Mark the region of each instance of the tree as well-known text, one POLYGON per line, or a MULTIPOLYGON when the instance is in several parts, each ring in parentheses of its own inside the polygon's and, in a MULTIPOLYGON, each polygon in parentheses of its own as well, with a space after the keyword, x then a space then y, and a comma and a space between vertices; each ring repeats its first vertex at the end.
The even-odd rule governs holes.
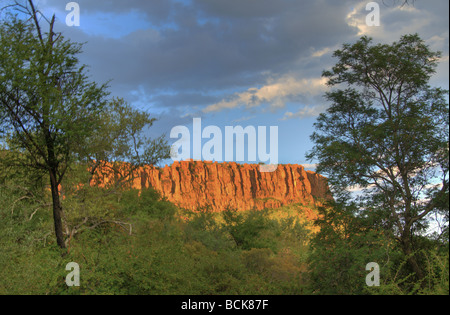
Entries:
POLYGON ((161 161, 170 158, 170 147, 164 134, 156 139, 152 139, 144 135, 144 129, 152 126, 156 119, 151 117, 148 113, 137 110, 133 108, 122 99, 113 99, 109 104, 108 110, 101 113, 98 121, 101 125, 100 130, 89 137, 89 143, 85 143, 77 149, 85 159, 89 167, 90 175, 89 182, 93 181, 95 173, 100 169, 109 168, 109 171, 113 173, 118 180, 112 184, 116 186, 120 186, 126 181, 133 180, 134 171, 144 165, 156 165, 161 161), (123 167, 126 162, 128 167, 123 167))
POLYGON ((50 20, 43 19, 48 22, 49 29, 45 33, 41 25, 42 16, 35 7, 32 0, 27 0, 26 4, 15 3, 14 7, 29 19, 22 20, 10 13, 0 25, 0 138, 6 147, 8 153, 3 155, 1 162, 9 166, 24 168, 49 177, 52 200, 54 225, 57 243, 61 248, 65 247, 64 235, 62 225, 62 207, 58 188, 67 172, 75 163, 89 161, 96 164, 99 158, 109 159, 126 156, 133 163, 148 161, 140 156, 151 158, 153 162, 168 156, 169 148, 162 138, 152 142, 146 141, 140 135, 144 127, 153 123, 148 114, 133 109, 122 100, 108 100, 107 84, 99 85, 89 80, 85 65, 79 65, 77 55, 81 53, 81 45, 64 39, 63 35, 54 32, 55 16, 50 20), (147 150, 143 149, 144 144, 149 146, 147 150))
POLYGON ((428 82, 436 67, 441 53, 431 51, 417 34, 402 36, 400 40, 391 44, 373 44, 371 38, 363 37, 353 45, 347 44, 333 54, 340 60, 330 71, 324 71, 323 76, 327 78, 329 87, 345 85, 345 89, 337 89, 325 94, 331 105, 327 111, 319 116, 315 125, 316 130, 311 137, 315 145, 307 157, 311 160, 318 159, 317 171, 328 175, 330 185, 337 199, 347 202, 358 201, 358 216, 374 219, 373 223, 391 233, 398 242, 413 271, 419 279, 423 279, 424 273, 414 252, 415 238, 427 227, 426 220, 431 213, 439 211, 448 215, 448 204, 442 201, 448 197, 448 152, 449 130, 448 105, 446 98, 448 91, 430 87, 428 82), (350 194, 349 189, 356 187, 362 188, 362 194, 350 194))

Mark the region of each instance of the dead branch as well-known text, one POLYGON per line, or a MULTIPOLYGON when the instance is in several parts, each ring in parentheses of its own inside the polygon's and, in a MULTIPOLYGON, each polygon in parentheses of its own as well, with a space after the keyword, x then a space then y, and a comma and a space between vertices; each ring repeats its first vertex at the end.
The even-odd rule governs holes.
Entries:
POLYGON ((88 226, 86 225, 89 221, 93 219, 94 218, 85 217, 82 221, 82 222, 75 226, 69 231, 69 229, 66 230, 66 235, 68 235, 68 237, 65 242, 67 247, 70 248, 70 243, 72 239, 75 235, 80 233, 86 230, 92 230, 104 224, 113 224, 117 225, 124 230, 131 236, 132 234, 132 224, 130 223, 116 220, 104 219, 100 219, 99 221, 95 222, 91 222, 92 225, 88 226))

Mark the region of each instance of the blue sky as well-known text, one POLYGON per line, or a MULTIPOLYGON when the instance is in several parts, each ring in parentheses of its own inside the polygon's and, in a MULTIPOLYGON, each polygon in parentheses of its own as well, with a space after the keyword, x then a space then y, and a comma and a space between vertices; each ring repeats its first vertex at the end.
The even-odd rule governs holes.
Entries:
POLYGON ((399 39, 401 35, 417 32, 433 50, 443 51, 443 56, 438 71, 431 81, 433 85, 449 89, 449 21, 447 0, 416 0, 413 5, 400 6, 400 1, 390 0, 378 1, 380 8, 380 26, 366 26, 366 5, 371 1, 345 0, 318 0, 312 1, 290 0, 98 0, 79 0, 80 12, 80 27, 69 27, 65 24, 67 0, 36 0, 37 6, 47 15, 56 14, 59 31, 76 42, 86 42, 80 60, 89 66, 92 79, 100 83, 110 80, 111 95, 122 97, 134 106, 151 113, 160 120, 148 131, 151 136, 168 135, 173 127, 180 125, 192 128, 193 117, 201 117, 203 126, 216 125, 224 130, 225 126, 279 126, 279 163, 306 164, 305 153, 313 147, 310 138, 316 117, 328 107, 322 95, 328 90, 321 77, 322 71, 330 68, 336 62, 331 54, 345 43, 355 43, 362 35, 370 35, 376 42, 390 43, 399 39))

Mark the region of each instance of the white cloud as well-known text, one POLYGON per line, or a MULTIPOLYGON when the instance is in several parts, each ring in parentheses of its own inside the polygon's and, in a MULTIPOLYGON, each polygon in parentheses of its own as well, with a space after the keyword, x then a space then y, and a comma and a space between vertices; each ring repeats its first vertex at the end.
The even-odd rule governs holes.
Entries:
MULTIPOLYGON (((421 33, 422 30, 428 29, 436 18, 431 12, 423 9, 419 9, 413 4, 406 5, 379 3, 380 11, 380 26, 367 26, 366 17, 373 12, 366 9, 367 2, 361 2, 356 5, 351 12, 347 14, 346 21, 349 26, 356 28, 358 37, 366 35, 385 42, 391 42, 399 39, 402 35, 406 34, 421 33)), ((448 34, 445 35, 448 39, 448 34)))
POLYGON ((300 109, 298 112, 294 113, 290 112, 286 112, 281 120, 298 119, 306 118, 311 117, 315 117, 319 115, 321 113, 325 111, 326 107, 327 106, 322 104, 320 105, 310 106, 306 106, 300 109))
POLYGON ((203 111, 207 113, 220 111, 226 109, 231 109, 241 107, 251 108, 260 106, 263 104, 268 104, 271 110, 279 109, 284 107, 286 102, 291 98, 299 96, 307 96, 309 97, 316 96, 323 93, 326 87, 326 78, 301 79, 297 79, 291 75, 286 75, 276 80, 270 78, 265 85, 259 88, 250 88, 246 91, 239 93, 235 93, 230 100, 223 100, 217 103, 208 106, 203 111))
POLYGON ((303 163, 301 164, 305 169, 310 170, 315 170, 317 168, 318 164, 317 163, 313 164, 303 163))
POLYGON ((318 58, 330 53, 336 50, 337 46, 333 46, 335 47, 326 47, 320 50, 314 50, 312 54, 312 57, 318 58))
POLYGON ((369 34, 370 30, 371 32, 372 27, 367 26, 366 21, 366 15, 362 14, 361 13, 361 12, 365 12, 366 3, 362 2, 356 5, 353 9, 346 17, 347 24, 358 29, 358 36, 369 34))

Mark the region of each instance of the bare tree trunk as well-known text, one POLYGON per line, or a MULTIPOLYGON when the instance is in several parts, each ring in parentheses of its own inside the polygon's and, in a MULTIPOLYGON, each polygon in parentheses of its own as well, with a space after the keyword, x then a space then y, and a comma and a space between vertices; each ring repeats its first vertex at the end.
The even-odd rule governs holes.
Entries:
POLYGON ((412 249, 412 242, 409 229, 405 228, 404 232, 402 234, 401 240, 403 252, 407 258, 408 263, 417 276, 418 280, 422 280, 425 277, 423 272, 417 261, 412 249))
POLYGON ((59 195, 58 184, 56 178, 56 172, 49 170, 50 177, 51 191, 53 207, 53 215, 55 232, 57 243, 60 248, 64 248, 66 247, 64 239, 62 221, 62 208, 59 195))

